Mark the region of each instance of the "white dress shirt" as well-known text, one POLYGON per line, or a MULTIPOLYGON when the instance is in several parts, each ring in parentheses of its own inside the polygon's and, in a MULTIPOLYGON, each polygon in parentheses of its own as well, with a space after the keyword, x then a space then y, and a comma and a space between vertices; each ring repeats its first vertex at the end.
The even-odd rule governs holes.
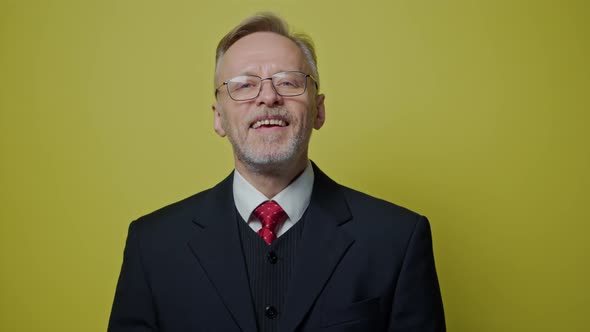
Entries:
POLYGON ((310 161, 301 175, 275 196, 269 199, 248 182, 237 170, 234 171, 233 188, 234 202, 239 214, 249 225, 255 232, 262 228, 261 222, 251 213, 261 204, 266 201, 273 200, 279 204, 287 214, 287 218, 285 222, 279 225, 276 231, 277 238, 281 236, 300 220, 309 204, 313 187, 314 179, 313 169, 310 161))

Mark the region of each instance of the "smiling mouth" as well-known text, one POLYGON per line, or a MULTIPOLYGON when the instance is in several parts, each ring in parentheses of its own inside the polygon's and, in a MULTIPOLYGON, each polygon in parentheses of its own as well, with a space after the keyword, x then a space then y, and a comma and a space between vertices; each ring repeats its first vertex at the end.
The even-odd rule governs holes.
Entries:
POLYGON ((277 127, 285 127, 289 125, 286 121, 279 119, 263 119, 261 120, 255 121, 251 126, 252 129, 264 128, 277 127))

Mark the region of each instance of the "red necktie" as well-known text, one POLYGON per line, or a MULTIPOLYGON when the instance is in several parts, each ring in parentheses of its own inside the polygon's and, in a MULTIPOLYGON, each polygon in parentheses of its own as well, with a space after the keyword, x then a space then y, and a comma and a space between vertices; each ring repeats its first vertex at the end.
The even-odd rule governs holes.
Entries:
POLYGON ((252 213, 261 221, 262 227, 258 232, 259 236, 269 245, 276 239, 276 234, 275 232, 277 227, 281 222, 285 220, 287 216, 284 210, 280 206, 279 204, 274 201, 268 201, 259 205, 252 213))

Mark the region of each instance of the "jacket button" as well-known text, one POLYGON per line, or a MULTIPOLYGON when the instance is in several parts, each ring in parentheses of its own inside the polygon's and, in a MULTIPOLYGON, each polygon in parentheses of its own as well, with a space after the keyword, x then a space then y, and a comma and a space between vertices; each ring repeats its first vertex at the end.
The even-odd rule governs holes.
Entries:
POLYGON ((278 260, 278 255, 277 257, 276 253, 271 251, 272 252, 267 253, 267 258, 270 264, 276 264, 278 260))
POLYGON ((278 312, 276 308, 273 306, 267 306, 265 309, 265 316, 270 319, 273 319, 277 317, 278 316, 278 312))

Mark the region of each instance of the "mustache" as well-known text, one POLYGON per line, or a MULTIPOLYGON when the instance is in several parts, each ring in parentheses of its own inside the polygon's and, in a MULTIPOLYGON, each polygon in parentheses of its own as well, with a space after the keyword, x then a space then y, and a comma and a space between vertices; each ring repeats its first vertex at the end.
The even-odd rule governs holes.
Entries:
POLYGON ((248 116, 247 121, 250 124, 260 120, 267 119, 277 119, 282 120, 290 124, 292 118, 290 112, 286 107, 282 106, 278 106, 276 107, 264 107, 257 110, 253 112, 248 116))

